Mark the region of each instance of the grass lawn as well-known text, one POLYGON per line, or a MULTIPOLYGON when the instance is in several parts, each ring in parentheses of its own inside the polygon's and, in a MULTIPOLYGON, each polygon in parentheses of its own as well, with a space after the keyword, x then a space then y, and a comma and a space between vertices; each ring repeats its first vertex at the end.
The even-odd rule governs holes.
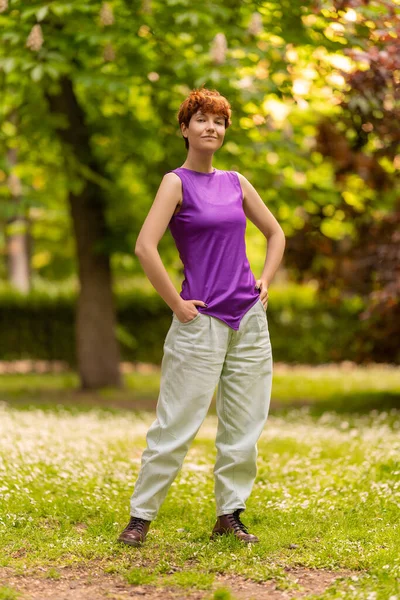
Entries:
MULTIPOLYGON (((274 405, 259 443, 258 476, 242 519, 260 539, 259 545, 244 545, 230 537, 211 542, 209 536, 215 520, 212 470, 215 457, 216 418, 212 410, 201 428, 142 548, 136 549, 116 543, 116 537, 128 521, 128 506, 145 442, 145 434, 155 414, 148 410, 133 410, 135 401, 152 403, 156 398, 158 382, 156 374, 127 374, 127 390, 112 394, 111 390, 96 395, 78 396, 72 391, 77 382, 75 375, 1 375, 0 385, 0 600, 15 598, 29 572, 49 585, 61 585, 65 572, 83 568, 108 582, 117 577, 133 590, 145 589, 143 597, 168 598, 167 590, 177 598, 298 598, 327 599, 400 600, 400 377, 397 369, 382 366, 363 369, 330 367, 289 369, 277 364, 274 379, 274 405), (324 586, 303 585, 305 574, 325 574, 324 586)), ((125 598, 120 590, 100 597, 125 598)), ((75 597, 98 598, 94 595, 79 596, 77 591, 75 597)))
MULTIPOLYGON (((339 365, 322 365, 317 367, 297 366, 275 363, 271 407, 273 411, 285 411, 294 407, 308 405, 313 415, 321 414, 329 410, 336 412, 365 412, 376 408, 380 410, 400 409, 400 368, 389 365, 354 366, 352 363, 339 365)), ((27 408, 31 406, 54 409, 56 403, 66 407, 82 409, 100 405, 105 408, 155 410, 160 380, 160 369, 154 368, 149 370, 146 365, 134 372, 130 372, 125 375, 125 389, 121 390, 110 389, 95 393, 82 393, 76 392, 79 382, 77 374, 72 372, 48 374, 31 373, 22 375, 18 373, 0 375, 0 401, 10 402, 15 407, 27 408)), ((210 412, 215 412, 213 404, 210 412)))

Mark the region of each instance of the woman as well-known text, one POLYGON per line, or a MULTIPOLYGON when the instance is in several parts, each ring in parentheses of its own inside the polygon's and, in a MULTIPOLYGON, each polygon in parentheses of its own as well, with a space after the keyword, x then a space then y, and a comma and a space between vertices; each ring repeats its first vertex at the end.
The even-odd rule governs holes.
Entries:
POLYGON ((217 92, 202 88, 193 90, 179 108, 178 120, 188 153, 183 166, 165 174, 137 240, 135 251, 150 282, 173 311, 172 323, 165 339, 157 417, 148 430, 140 470, 131 499, 130 521, 118 540, 137 547, 144 542, 151 522, 155 519, 169 488, 180 469, 187 451, 206 415, 217 384, 218 429, 216 439, 217 455, 214 471, 217 520, 210 538, 231 533, 244 542, 257 542, 258 538, 248 532, 240 517, 252 488, 256 474, 257 442, 268 416, 272 379, 272 353, 265 310, 268 302, 268 287, 282 259, 285 243, 283 231, 254 188, 242 174, 212 168, 213 155, 223 144, 225 132, 231 123, 231 110, 228 101, 217 92), (156 248, 168 225, 173 236, 183 264, 185 277, 180 294, 175 290, 156 248), (268 252, 261 276, 256 282, 246 256, 245 239, 246 217, 250 219, 268 239, 268 252))

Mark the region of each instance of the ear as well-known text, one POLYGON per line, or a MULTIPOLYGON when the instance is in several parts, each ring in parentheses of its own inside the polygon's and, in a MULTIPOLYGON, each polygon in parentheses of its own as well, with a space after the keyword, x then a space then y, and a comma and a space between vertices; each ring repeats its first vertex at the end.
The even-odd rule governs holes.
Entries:
POLYGON ((185 124, 183 123, 181 123, 181 132, 183 136, 183 137, 187 138, 189 136, 185 135, 187 128, 185 124))

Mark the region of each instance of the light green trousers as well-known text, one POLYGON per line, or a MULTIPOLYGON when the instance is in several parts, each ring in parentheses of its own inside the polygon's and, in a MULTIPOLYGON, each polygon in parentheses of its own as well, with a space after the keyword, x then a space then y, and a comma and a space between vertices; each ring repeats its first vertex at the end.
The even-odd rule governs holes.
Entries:
POLYGON ((268 417, 272 380, 272 353, 266 313, 260 298, 243 317, 237 332, 218 319, 201 313, 187 323, 181 323, 174 314, 171 325, 165 339, 161 373, 160 389, 155 420, 150 427, 146 436, 147 446, 142 455, 140 470, 130 502, 130 515, 149 520, 154 520, 169 488, 177 475, 190 446, 207 414, 215 389, 218 384, 216 403, 218 422, 216 441, 217 455, 214 469, 216 510, 217 516, 231 513, 238 509, 245 509, 245 503, 251 492, 257 471, 257 443, 268 417))

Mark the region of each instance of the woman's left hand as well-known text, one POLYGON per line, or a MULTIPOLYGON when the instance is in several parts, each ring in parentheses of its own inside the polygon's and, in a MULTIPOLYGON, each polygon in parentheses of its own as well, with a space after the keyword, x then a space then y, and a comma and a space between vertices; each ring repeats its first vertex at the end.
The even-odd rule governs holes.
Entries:
POLYGON ((256 287, 259 291, 261 300, 265 309, 267 308, 268 302, 268 282, 262 279, 258 279, 257 281, 256 279, 256 287))

